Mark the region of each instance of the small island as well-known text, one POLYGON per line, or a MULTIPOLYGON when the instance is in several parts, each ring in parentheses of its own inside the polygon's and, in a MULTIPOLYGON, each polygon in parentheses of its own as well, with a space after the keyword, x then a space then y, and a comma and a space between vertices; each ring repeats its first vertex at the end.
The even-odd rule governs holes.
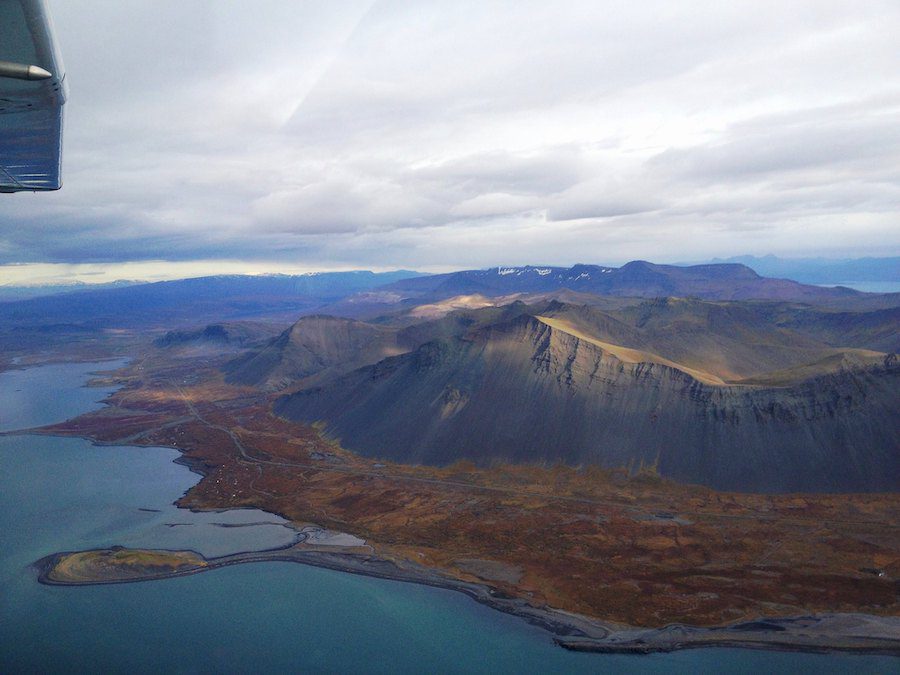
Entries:
POLYGON ((208 563, 204 557, 194 551, 178 551, 131 549, 117 546, 112 548, 54 554, 38 562, 42 583, 62 585, 88 585, 148 580, 175 576, 202 571, 208 568, 208 563))
MULTIPOLYGON (((83 586, 148 581, 188 575, 236 564, 271 561, 294 562, 381 578, 418 583, 459 591, 488 606, 522 618, 549 631, 557 644, 569 650, 608 653, 650 653, 711 646, 798 651, 841 651, 895 655, 900 654, 900 618, 850 613, 825 614, 790 617, 772 617, 715 626, 702 627, 677 623, 658 628, 643 628, 602 621, 544 606, 537 607, 487 584, 463 581, 408 561, 387 559, 372 554, 366 546, 311 545, 302 540, 286 547, 207 558, 194 551, 131 549, 120 547, 53 554, 35 562, 41 583, 60 586, 83 586)), ((489 561, 467 561, 483 564, 489 561)))

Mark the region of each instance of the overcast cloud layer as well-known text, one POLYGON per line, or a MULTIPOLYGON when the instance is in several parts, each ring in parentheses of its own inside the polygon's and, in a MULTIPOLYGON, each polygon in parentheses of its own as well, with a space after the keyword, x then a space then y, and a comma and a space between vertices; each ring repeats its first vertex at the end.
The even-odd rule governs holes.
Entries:
POLYGON ((397 267, 428 269, 519 263, 615 263, 634 258, 668 261, 747 253, 840 256, 898 254, 900 242, 900 2, 884 1, 578 2, 394 2, 228 2, 221 0, 58 0, 51 3, 70 83, 63 188, 59 193, 4 195, 0 201, 0 263, 226 259, 288 263, 310 268, 397 267))

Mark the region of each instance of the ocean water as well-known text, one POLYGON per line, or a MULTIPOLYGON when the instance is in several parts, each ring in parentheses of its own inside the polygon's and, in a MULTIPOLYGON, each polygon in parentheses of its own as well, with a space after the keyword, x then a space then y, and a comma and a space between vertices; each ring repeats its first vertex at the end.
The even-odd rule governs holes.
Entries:
MULTIPOLYGON (((277 516, 251 510, 196 515, 173 507, 172 503, 199 478, 173 461, 178 454, 170 448, 95 446, 85 440, 22 434, 0 438, 0 672, 209 673, 310 672, 453 673, 457 672, 512 673, 750 673, 899 672, 900 660, 886 657, 802 654, 728 649, 702 649, 646 657, 571 653, 555 646, 548 634, 516 618, 489 609, 459 593, 278 562, 241 565, 164 581, 89 587, 55 587, 39 585, 30 563, 51 552, 115 545, 197 549, 209 555, 274 546, 291 540, 295 533, 277 516), (243 527, 220 528, 220 523, 247 524, 243 527)), ((0 373, 0 422, 7 431, 61 420, 95 408, 111 390, 81 386, 102 364, 65 364, 0 373)))

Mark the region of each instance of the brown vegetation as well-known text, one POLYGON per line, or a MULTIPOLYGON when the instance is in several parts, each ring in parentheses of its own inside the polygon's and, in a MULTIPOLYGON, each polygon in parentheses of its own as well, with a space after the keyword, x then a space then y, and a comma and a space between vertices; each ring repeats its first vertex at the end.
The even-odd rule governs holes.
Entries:
POLYGON ((181 506, 200 509, 252 506, 278 513, 298 523, 314 523, 365 538, 382 557, 410 559, 470 580, 484 580, 504 592, 558 608, 633 625, 657 626, 676 621, 707 625, 764 615, 794 615, 817 611, 852 611, 895 615, 900 613, 897 578, 900 574, 900 496, 894 494, 773 496, 724 493, 663 480, 650 468, 639 470, 502 465, 482 469, 465 462, 441 468, 392 464, 362 458, 321 437, 313 427, 291 423, 269 414, 269 401, 248 389, 226 386, 211 363, 206 370, 153 355, 134 364, 108 408, 53 428, 53 432, 85 435, 102 441, 179 447, 189 465, 204 476, 179 502, 181 506))

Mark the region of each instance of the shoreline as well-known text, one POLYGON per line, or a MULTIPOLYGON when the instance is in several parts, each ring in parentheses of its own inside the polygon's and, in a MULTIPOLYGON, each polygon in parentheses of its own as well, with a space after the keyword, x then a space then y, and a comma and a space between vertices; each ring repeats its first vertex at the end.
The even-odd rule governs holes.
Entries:
MULTIPOLYGON (((209 565, 131 578, 79 581, 55 581, 48 576, 52 568, 66 552, 51 554, 34 563, 40 584, 59 586, 86 586, 158 580, 182 576, 233 565, 257 562, 292 562, 358 575, 430 586, 460 592, 488 607, 522 619, 550 633, 555 644, 568 650, 604 653, 635 654, 665 653, 683 649, 718 647, 821 653, 836 652, 900 656, 900 617, 863 614, 826 614, 750 620, 710 627, 672 624, 659 628, 641 628, 608 622, 548 607, 536 607, 523 598, 514 597, 485 584, 460 580, 412 561, 388 559, 371 554, 297 547, 301 541, 262 551, 250 551, 206 559, 209 565), (859 629, 860 623, 873 630, 859 629)), ((47 426, 8 430, 0 435, 39 435, 81 438, 97 446, 124 446, 173 450, 179 454, 173 461, 204 478, 210 469, 201 461, 191 458, 175 445, 100 440, 85 433, 73 433, 47 426)), ((186 510, 218 512, 247 507, 200 509, 178 506, 177 498, 173 504, 186 510)), ((274 510, 258 509, 264 512, 290 520, 274 510)))
POLYGON ((511 596, 488 585, 459 580, 408 561, 399 562, 371 554, 307 547, 303 541, 273 549, 238 553, 212 558, 203 558, 205 566, 144 575, 134 578, 66 581, 53 579, 50 574, 61 558, 76 552, 59 552, 44 557, 31 565, 38 573, 38 581, 44 585, 78 587, 152 581, 185 576, 240 564, 267 562, 289 562, 381 579, 424 585, 462 593, 485 606, 519 618, 550 633, 555 644, 571 651, 624 654, 666 653, 684 649, 717 647, 817 653, 839 652, 861 654, 900 656, 900 617, 859 614, 825 614, 794 617, 765 617, 729 625, 707 627, 673 624, 659 628, 641 628, 614 624, 547 607, 535 607, 523 599, 511 596), (877 634, 865 634, 873 629, 877 634))

